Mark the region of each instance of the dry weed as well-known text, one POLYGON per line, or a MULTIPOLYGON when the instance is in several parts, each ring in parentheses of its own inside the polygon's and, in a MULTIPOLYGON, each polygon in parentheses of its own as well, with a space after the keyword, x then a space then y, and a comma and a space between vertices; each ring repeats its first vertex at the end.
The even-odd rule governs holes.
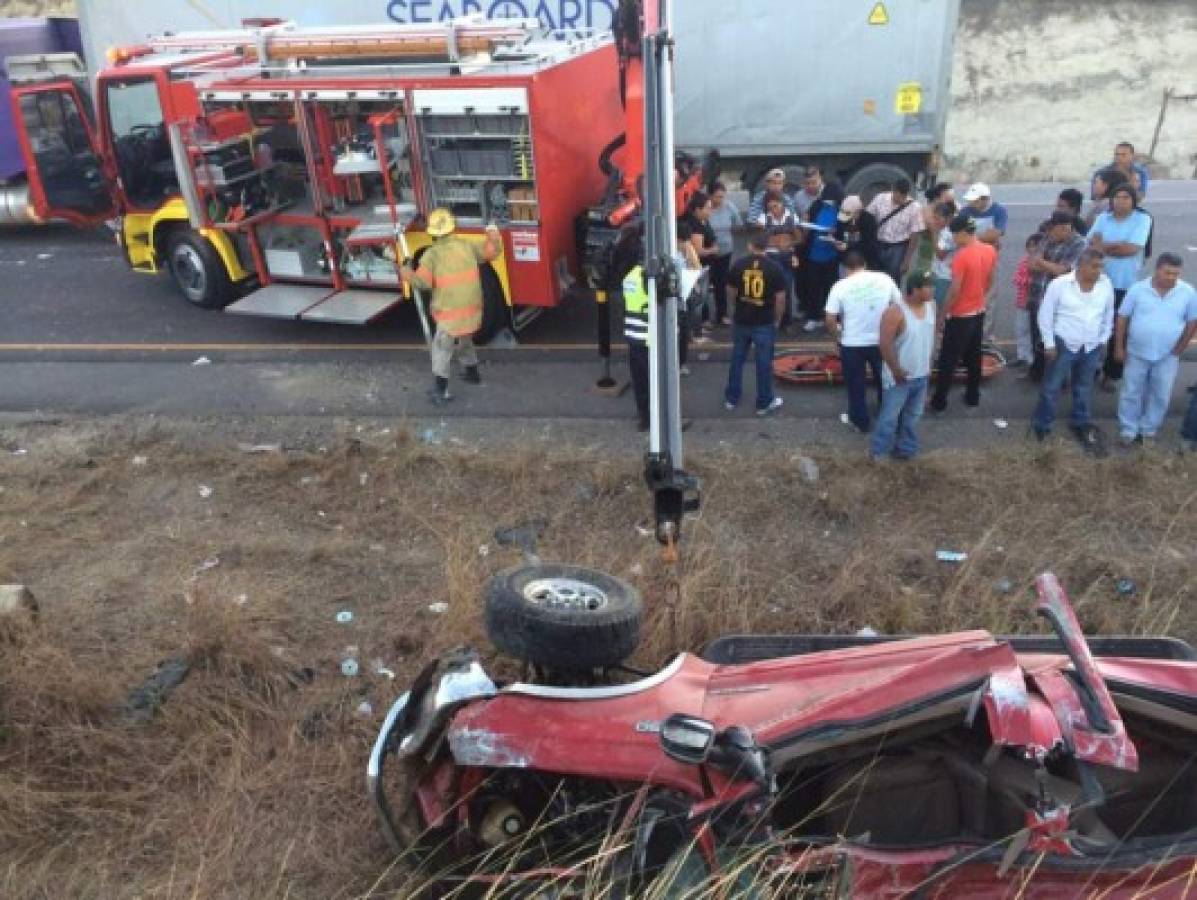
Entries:
POLYGON ((816 454, 822 477, 809 484, 786 453, 707 455, 695 463, 705 485, 705 513, 687 527, 677 595, 654 543, 634 527, 648 516, 647 494, 635 462, 515 451, 505 455, 428 447, 404 435, 384 448, 347 438, 329 451, 256 456, 183 447, 166 434, 144 433, 131 440, 109 435, 87 449, 0 458, 0 580, 30 583, 42 603, 42 619, 31 639, 0 643, 0 896, 96 898, 350 897, 401 891, 404 881, 375 829, 362 787, 365 761, 381 712, 421 664, 440 649, 467 642, 485 647, 479 605, 483 580, 521 557, 493 540, 496 527, 544 517, 543 558, 598 567, 636 583, 649 611, 638 664, 647 668, 718 635, 737 632, 851 632, 867 625, 887 634, 978 627, 1000 632, 1040 630, 1028 612, 1032 577, 1048 567, 1062 576, 1090 632, 1197 634, 1193 609, 1197 479, 1193 463, 1161 457, 1091 462, 1060 450, 942 454, 905 466, 866 469, 859 459, 816 454), (163 658, 188 658, 193 671, 148 725, 131 725, 120 712, 124 698, 163 658), (935 562, 936 548, 965 550, 970 558, 958 567, 935 562), (339 663, 352 651, 362 675, 343 678, 339 663), (1134 597, 1117 595, 1120 577, 1136 581, 1134 597), (395 682, 373 671, 376 659, 398 674, 395 682), (350 625, 333 619, 341 609, 355 613, 350 625))

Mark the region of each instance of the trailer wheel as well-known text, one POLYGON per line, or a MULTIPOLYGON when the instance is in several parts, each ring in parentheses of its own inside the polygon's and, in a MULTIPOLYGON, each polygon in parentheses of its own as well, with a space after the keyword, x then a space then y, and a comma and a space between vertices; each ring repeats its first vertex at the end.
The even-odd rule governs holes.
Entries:
POLYGON ((502 283, 496 271, 490 263, 483 263, 479 265, 483 300, 482 323, 474 338, 478 344, 486 344, 491 340, 505 327, 511 326, 511 317, 502 283))
POLYGON ((871 163, 858 170, 849 178, 845 191, 845 195, 856 195, 860 197, 866 207, 877 194, 889 189, 898 178, 913 180, 907 172, 898 166, 887 163, 871 163))
POLYGON ((524 565, 492 576, 485 589, 485 623, 488 636, 499 651, 530 664, 552 670, 577 672, 613 667, 624 661, 638 646, 643 606, 638 592, 625 582, 597 571, 569 565, 524 565))
POLYGON ((232 298, 232 285, 224 265, 214 247, 204 238, 187 230, 181 229, 169 236, 166 247, 166 259, 169 270, 177 287, 187 301, 205 309, 219 309, 228 304, 232 298))

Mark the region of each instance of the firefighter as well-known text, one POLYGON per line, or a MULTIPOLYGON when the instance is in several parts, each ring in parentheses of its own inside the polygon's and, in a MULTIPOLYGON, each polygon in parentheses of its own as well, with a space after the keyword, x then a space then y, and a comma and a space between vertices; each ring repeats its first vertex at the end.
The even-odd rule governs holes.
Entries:
POLYGON ((482 246, 455 236, 456 224, 454 217, 446 208, 436 208, 428 215, 427 232, 435 241, 424 253, 415 271, 406 264, 402 269, 402 277, 417 288, 432 292, 431 313, 436 323, 436 333, 431 346, 431 361, 435 382, 428 399, 437 407, 453 399, 448 389, 451 364, 455 352, 464 370, 463 381, 477 385, 481 382, 473 336, 482 325, 483 296, 479 264, 492 261, 500 255, 502 247, 499 229, 492 223, 486 228, 486 242, 482 246))

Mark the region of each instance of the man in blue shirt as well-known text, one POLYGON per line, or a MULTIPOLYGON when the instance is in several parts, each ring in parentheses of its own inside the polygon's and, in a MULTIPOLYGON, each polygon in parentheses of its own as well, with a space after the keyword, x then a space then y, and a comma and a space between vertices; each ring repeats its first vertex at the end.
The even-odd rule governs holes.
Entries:
MULTIPOLYGON (((1105 253, 1105 271, 1114 288, 1116 309, 1119 309, 1128 290, 1139 278, 1152 228, 1152 219, 1146 212, 1136 209, 1138 200, 1137 193, 1131 185, 1123 183, 1111 192, 1111 209, 1098 217, 1088 235, 1089 245, 1105 253)), ((1102 387, 1108 391, 1122 376, 1122 364, 1111 351, 1107 356, 1103 372, 1102 387)))
POLYGON ((1118 143, 1115 149, 1114 159, 1111 164, 1100 169, 1095 173, 1091 182, 1091 199, 1098 200, 1094 187, 1097 178, 1103 171, 1118 170, 1136 190, 1140 200, 1145 199, 1148 191, 1149 183, 1149 174, 1147 168, 1141 164, 1135 162, 1135 147, 1128 142, 1118 143))
POLYGON ((1153 277, 1136 283, 1127 293, 1118 312, 1112 352, 1125 367, 1118 411, 1121 444, 1128 446, 1137 440, 1147 442, 1154 439, 1167 413, 1181 356, 1197 331, 1197 293, 1191 285, 1180 279, 1183 263, 1179 254, 1163 253, 1158 259, 1153 277))

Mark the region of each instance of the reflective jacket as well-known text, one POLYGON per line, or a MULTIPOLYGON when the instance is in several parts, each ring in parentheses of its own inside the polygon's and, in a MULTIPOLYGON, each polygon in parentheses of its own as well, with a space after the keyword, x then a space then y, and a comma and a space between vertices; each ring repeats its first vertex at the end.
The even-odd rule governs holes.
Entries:
POLYGON ((483 296, 478 265, 485 260, 483 246, 452 235, 436 240, 424 253, 412 279, 418 288, 432 291, 431 313, 440 329, 455 337, 471 336, 481 328, 483 296))
POLYGON ((628 343, 647 346, 649 342, 649 296, 644 283, 643 266, 637 265, 626 274, 622 283, 622 291, 624 299, 624 334, 628 343))

